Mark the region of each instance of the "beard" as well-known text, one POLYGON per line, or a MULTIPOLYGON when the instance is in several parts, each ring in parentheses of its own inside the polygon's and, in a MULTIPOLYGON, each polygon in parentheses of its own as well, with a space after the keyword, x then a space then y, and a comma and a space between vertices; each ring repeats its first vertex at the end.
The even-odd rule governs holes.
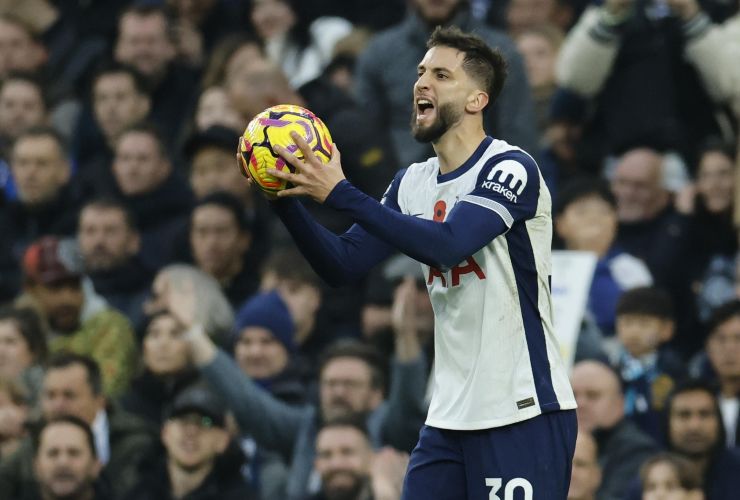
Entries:
POLYGON ((329 500, 356 500, 367 484, 367 478, 353 471, 347 470, 331 472, 328 476, 322 479, 324 496, 329 500), (332 477, 340 474, 344 474, 352 476, 352 483, 340 486, 331 486, 331 481, 332 477))
POLYGON ((417 114, 417 109, 415 106, 412 112, 411 123, 411 129, 414 139, 422 143, 433 143, 437 141, 454 125, 462 118, 462 111, 458 111, 453 103, 446 103, 440 105, 437 109, 437 115, 433 123, 425 127, 419 125, 416 120, 417 114))

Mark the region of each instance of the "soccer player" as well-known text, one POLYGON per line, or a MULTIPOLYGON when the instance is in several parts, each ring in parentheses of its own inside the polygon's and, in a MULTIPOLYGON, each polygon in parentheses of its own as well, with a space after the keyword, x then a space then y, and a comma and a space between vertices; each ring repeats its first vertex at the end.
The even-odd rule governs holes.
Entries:
POLYGON ((335 148, 331 161, 323 166, 300 136, 292 135, 306 160, 300 160, 282 147, 277 152, 296 169, 295 173, 270 170, 270 174, 293 183, 293 187, 279 192, 274 208, 310 262, 323 278, 334 285, 357 279, 397 249, 421 262, 435 314, 435 348, 434 389, 428 416, 410 460, 402 494, 405 500, 514 499, 564 499, 567 495, 577 430, 574 397, 554 339, 550 291, 551 197, 534 160, 524 151, 485 134, 481 112, 497 97, 505 81, 505 60, 481 39, 456 28, 437 28, 429 40, 413 91, 415 107, 411 125, 415 139, 432 143, 437 156, 399 171, 380 203, 350 185, 342 173, 339 151, 335 148), (358 223, 339 237, 316 223, 294 198, 303 194, 351 216, 358 223))

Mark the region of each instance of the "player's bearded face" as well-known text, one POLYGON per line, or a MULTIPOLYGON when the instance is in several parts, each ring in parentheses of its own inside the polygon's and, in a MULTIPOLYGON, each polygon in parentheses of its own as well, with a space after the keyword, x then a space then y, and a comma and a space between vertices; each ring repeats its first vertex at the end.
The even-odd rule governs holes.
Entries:
POLYGON ((424 143, 435 142, 441 138, 446 132, 462 118, 464 110, 455 103, 449 102, 440 105, 432 111, 436 113, 431 123, 426 124, 420 123, 417 117, 418 111, 418 107, 414 106, 412 113, 411 122, 412 135, 418 141, 424 143))

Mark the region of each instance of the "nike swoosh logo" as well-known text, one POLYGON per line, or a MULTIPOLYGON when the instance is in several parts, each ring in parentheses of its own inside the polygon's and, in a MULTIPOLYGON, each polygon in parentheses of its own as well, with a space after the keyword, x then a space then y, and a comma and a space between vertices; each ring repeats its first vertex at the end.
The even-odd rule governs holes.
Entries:
POLYGON ((419 213, 415 214, 409 214, 413 217, 418 217, 423 215, 423 213, 419 213))

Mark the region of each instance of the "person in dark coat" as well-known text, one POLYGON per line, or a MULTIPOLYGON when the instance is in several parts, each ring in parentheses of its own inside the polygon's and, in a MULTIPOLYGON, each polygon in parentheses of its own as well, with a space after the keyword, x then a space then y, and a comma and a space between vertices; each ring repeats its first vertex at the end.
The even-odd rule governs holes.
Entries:
POLYGON ((161 430, 161 437, 165 452, 162 456, 142 465, 144 476, 125 498, 129 500, 250 500, 258 498, 244 480, 240 471, 245 458, 230 439, 226 428, 226 408, 208 389, 199 386, 188 389, 177 397, 161 430))

